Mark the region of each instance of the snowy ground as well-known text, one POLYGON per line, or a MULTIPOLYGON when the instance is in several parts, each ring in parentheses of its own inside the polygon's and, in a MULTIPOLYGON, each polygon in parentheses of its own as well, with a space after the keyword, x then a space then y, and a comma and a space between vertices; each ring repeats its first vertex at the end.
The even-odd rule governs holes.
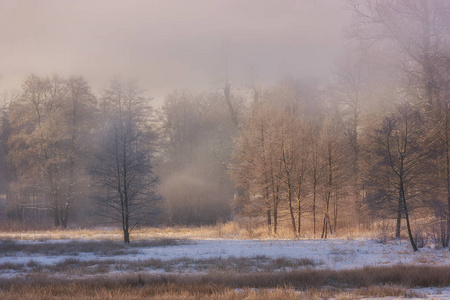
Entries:
MULTIPOLYGON (((406 299, 413 300, 425 299, 432 300, 449 300, 450 298, 450 287, 445 287, 447 288, 419 288, 411 289, 411 292, 415 293, 420 295, 420 297, 409 297, 406 299)), ((385 297, 381 299, 388 300, 402 299, 404 298, 392 297, 385 297)), ((362 298, 359 300, 378 300, 381 298, 377 297, 379 298, 362 298)))
MULTIPOLYGON (((382 244, 372 240, 240 240, 210 239, 212 240, 195 240, 177 245, 161 247, 135 247, 127 249, 118 254, 110 254, 87 252, 72 253, 68 255, 63 254, 55 256, 37 252, 30 254, 19 251, 11 254, 0 253, 0 265, 6 263, 27 263, 31 261, 43 265, 54 264, 75 256, 82 261, 98 259, 105 260, 137 261, 150 259, 169 260, 184 258, 196 259, 198 260, 220 258, 225 259, 231 257, 253 257, 262 256, 274 259, 280 258, 295 259, 308 259, 313 261, 321 268, 341 269, 384 265, 409 264, 450 265, 450 252, 446 249, 436 250, 428 248, 421 249, 417 252, 413 252, 408 242, 404 241, 391 241, 386 244, 382 244)), ((16 241, 25 247, 30 244, 49 243, 57 249, 61 243, 69 243, 75 240, 58 240, 56 241, 16 241)))
MULTIPOLYGON (((226 271, 241 267, 242 263, 251 262, 244 271, 248 272, 264 270, 281 271, 305 268, 333 269, 337 270, 359 268, 366 266, 385 266, 403 264, 445 265, 450 266, 450 251, 446 249, 436 249, 426 248, 414 253, 407 241, 392 241, 382 244, 373 240, 341 240, 337 239, 325 240, 239 240, 217 239, 183 240, 153 245, 149 243, 135 244, 131 246, 124 246, 120 241, 106 241, 84 240, 16 240, 6 239, 0 241, 0 278, 24 277, 28 274, 42 272, 67 278, 103 274, 115 274, 123 272, 172 273, 185 273, 206 272, 217 267, 219 262, 228 266, 218 266, 226 271), (87 247, 97 242, 99 246, 87 247), (74 270, 79 270, 77 274, 74 270)), ((414 289, 425 297, 436 299, 450 299, 450 287, 444 288, 414 289)))

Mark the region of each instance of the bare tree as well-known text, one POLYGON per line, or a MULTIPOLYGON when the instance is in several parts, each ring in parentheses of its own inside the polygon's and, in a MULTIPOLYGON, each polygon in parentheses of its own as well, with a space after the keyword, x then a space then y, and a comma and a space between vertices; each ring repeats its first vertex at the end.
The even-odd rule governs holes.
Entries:
POLYGON ((373 176, 375 179, 371 184, 375 193, 372 199, 385 201, 396 208, 397 220, 396 237, 400 237, 400 228, 402 216, 406 219, 407 231, 413 250, 417 252, 417 246, 414 240, 411 227, 410 216, 412 210, 415 204, 424 199, 426 194, 432 190, 432 183, 430 179, 430 174, 432 174, 432 157, 428 148, 425 142, 425 132, 422 117, 420 113, 407 104, 404 104, 384 120, 381 129, 375 131, 374 139, 375 153, 378 158, 373 170, 373 176))
MULTIPOLYGON (((407 82, 409 96, 422 107, 426 114, 425 122, 427 123, 429 139, 436 142, 433 146, 441 152, 441 166, 446 166, 448 159, 448 127, 446 119, 446 110, 448 98, 449 58, 448 50, 450 46, 450 2, 443 0, 366 0, 362 1, 354 0, 350 2, 354 15, 354 23, 348 32, 350 36, 369 48, 374 45, 380 46, 387 55, 396 57, 395 61, 398 69, 403 71, 404 81, 407 82)), ((443 180, 438 180, 445 191, 447 228, 443 244, 448 245, 450 226, 450 177, 445 167, 440 172, 443 180)), ((437 210, 442 211, 443 206, 439 204, 441 208, 437 210)))
POLYGON ((27 78, 24 82, 21 95, 11 106, 11 116, 10 121, 12 132, 9 141, 11 152, 10 156, 17 169, 19 181, 23 183, 25 189, 31 184, 46 194, 47 203, 39 203, 41 209, 47 208, 52 211, 55 226, 67 227, 71 209, 76 197, 75 187, 77 180, 77 170, 83 170, 83 164, 79 159, 82 152, 79 136, 92 130, 90 112, 95 111, 95 100, 86 81, 81 78, 74 78, 67 80, 57 76, 42 78, 34 75, 27 78))
POLYGON ((130 243, 130 233, 140 222, 149 217, 154 210, 158 198, 153 190, 158 179, 153 175, 154 159, 154 143, 156 139, 151 123, 152 110, 147 99, 141 96, 141 91, 135 83, 131 82, 126 84, 118 80, 113 80, 101 101, 104 124, 101 132, 102 136, 101 147, 96 156, 95 165, 91 168, 91 173, 99 188, 97 197, 100 205, 100 214, 111 221, 121 223, 125 243, 130 243))
POLYGON ((332 233, 337 227, 339 201, 340 201, 345 191, 349 186, 349 180, 353 170, 351 166, 351 156, 349 156, 350 150, 349 144, 346 143, 343 132, 340 127, 335 126, 337 117, 335 111, 329 111, 327 117, 324 121, 322 129, 320 149, 320 158, 319 165, 323 169, 322 184, 324 207, 324 214, 321 238, 327 238, 328 230, 332 233))
POLYGON ((273 107, 269 105, 260 103, 254 103, 251 115, 243 122, 239 137, 236 139, 235 144, 236 151, 234 157, 237 164, 230 170, 237 187, 247 191, 244 196, 249 193, 249 197, 239 197, 246 202, 242 208, 242 213, 248 216, 262 216, 266 219, 269 232, 277 233, 278 219, 278 209, 280 188, 281 184, 280 179, 280 169, 281 165, 280 156, 276 153, 279 149, 277 145, 278 136, 277 135, 278 125, 275 120, 279 114, 274 112, 273 107))
POLYGON ((350 1, 354 14, 354 24, 348 31, 350 36, 369 46, 382 43, 391 48, 397 49, 397 55, 399 51, 406 60, 402 66, 412 81, 422 86, 423 95, 416 95, 425 100, 430 105, 438 105, 435 91, 435 87, 438 81, 436 69, 437 59, 448 45, 449 41, 448 20, 450 5, 446 0, 366 0, 362 1, 354 0, 350 1))
POLYGON ((62 226, 67 227, 69 216, 78 197, 84 189, 82 187, 87 185, 86 166, 90 161, 85 157, 92 154, 93 147, 85 142, 89 139, 91 130, 96 127, 95 118, 97 107, 96 99, 93 95, 87 82, 83 77, 77 77, 73 76, 65 80, 66 90, 66 99, 64 102, 64 110, 63 114, 67 124, 66 131, 67 129, 64 146, 67 152, 67 160, 64 167, 67 180, 61 214, 62 214, 62 226))
POLYGON ((8 141, 10 137, 11 133, 11 127, 9 122, 10 114, 10 108, 11 104, 17 100, 18 94, 16 93, 7 93, 5 92, 2 96, 0 110, 0 168, 1 172, 0 177, 0 189, 1 193, 5 195, 6 199, 7 210, 14 206, 11 200, 10 185, 15 179, 15 172, 14 167, 9 158, 9 152, 8 141))

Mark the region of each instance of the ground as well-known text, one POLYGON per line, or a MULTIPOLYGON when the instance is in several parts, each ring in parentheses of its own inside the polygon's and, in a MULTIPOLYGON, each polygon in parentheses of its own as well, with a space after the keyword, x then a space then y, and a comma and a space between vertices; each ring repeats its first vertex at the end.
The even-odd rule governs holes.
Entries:
MULTIPOLYGON (((419 298, 450 299, 450 253, 448 249, 436 249, 432 244, 414 253, 406 240, 393 240, 382 243, 374 239, 363 238, 351 239, 239 239, 186 237, 154 234, 148 236, 136 234, 130 246, 119 241, 120 233, 104 229, 93 234, 62 232, 58 234, 34 233, 0 233, 0 275, 1 287, 5 297, 17 295, 17 286, 45 284, 46 279, 53 284, 73 282, 82 286, 86 284, 86 280, 94 281, 113 277, 115 281, 138 282, 140 286, 171 285, 170 293, 174 293, 173 287, 185 286, 181 289, 184 293, 188 285, 212 284, 218 288, 201 295, 229 295, 231 298, 252 299, 252 292, 256 298, 264 293, 281 293, 290 292, 289 298, 309 298, 305 293, 314 288, 326 298, 351 299, 357 294, 361 297, 371 298, 407 296, 419 298), (278 291, 280 284, 285 285, 282 292, 278 291)), ((135 299, 146 298, 141 295, 135 299)))

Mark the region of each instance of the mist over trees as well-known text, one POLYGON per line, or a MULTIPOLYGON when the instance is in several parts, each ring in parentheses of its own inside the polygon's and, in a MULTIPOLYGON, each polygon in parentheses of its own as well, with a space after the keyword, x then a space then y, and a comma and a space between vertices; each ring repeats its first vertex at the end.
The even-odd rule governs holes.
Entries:
POLYGON ((89 138, 89 133, 92 128, 92 109, 95 105, 95 100, 86 81, 80 77, 74 77, 67 79, 63 79, 57 76, 42 78, 32 75, 24 81, 21 95, 10 104, 8 117, 9 123, 4 134, 8 134, 7 142, 4 146, 9 148, 8 153, 12 168, 8 170, 8 177, 11 181, 7 194, 11 201, 7 203, 16 206, 18 218, 23 219, 24 209, 45 210, 50 210, 56 227, 66 227, 80 192, 79 182, 83 181, 83 166, 87 161, 82 158, 88 146, 82 141, 89 138))
POLYGON ((100 144, 95 154, 90 171, 97 188, 95 194, 99 206, 98 210, 101 216, 117 224, 121 224, 125 243, 130 243, 130 232, 142 222, 151 223, 151 218, 159 199, 154 190, 157 178, 153 173, 155 162, 156 143, 157 136, 152 124, 153 111, 146 98, 140 96, 141 92, 136 84, 132 82, 124 83, 115 79, 100 100, 100 114, 101 126, 99 130, 99 136, 100 144))
POLYGON ((274 237, 285 229, 294 237, 326 238, 336 232, 353 229, 387 230, 395 237, 407 236, 416 251, 419 239, 431 238, 442 247, 449 247, 450 234, 450 2, 443 0, 365 0, 347 2, 353 20, 345 29, 347 43, 330 79, 286 77, 277 82, 263 84, 254 78, 249 82, 233 82, 230 78, 207 89, 197 90, 178 87, 166 95, 161 107, 155 107, 136 83, 113 80, 105 91, 95 94, 83 77, 38 76, 33 74, 24 79, 21 90, 16 94, 4 94, 1 108, 0 163, 3 220, 25 226, 92 226, 102 224, 114 224, 123 228, 125 242, 129 242, 129 232, 138 225, 209 225, 233 220, 249 230, 262 226, 274 237))
POLYGON ((161 179, 160 189, 166 200, 167 217, 170 224, 197 225, 214 224, 219 221, 228 221, 231 216, 231 208, 230 201, 233 197, 234 189, 228 174, 228 168, 233 147, 232 138, 235 134, 236 129, 230 120, 226 105, 220 93, 216 92, 193 92, 186 90, 175 90, 167 96, 160 112, 160 118, 164 140, 162 145, 165 156, 159 167, 161 179))

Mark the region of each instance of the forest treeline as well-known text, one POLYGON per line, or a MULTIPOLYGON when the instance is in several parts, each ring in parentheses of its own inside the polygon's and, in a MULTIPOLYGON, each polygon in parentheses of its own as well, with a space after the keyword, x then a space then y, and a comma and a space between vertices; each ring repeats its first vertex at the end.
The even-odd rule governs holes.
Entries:
POLYGON ((177 89, 167 95, 161 108, 155 109, 136 83, 114 79, 106 90, 95 95, 84 77, 28 76, 17 94, 4 94, 1 118, 1 170, 2 218, 7 222, 14 221, 25 224, 49 223, 62 227, 96 225, 108 220, 122 224, 125 236, 138 224, 193 225, 213 224, 233 219, 251 226, 266 226, 269 234, 276 234, 280 227, 289 228, 296 237, 307 233, 322 238, 342 228, 367 227, 386 221, 395 223, 394 235, 399 238, 404 227, 415 251, 418 236, 426 230, 441 246, 449 246, 450 223, 450 4, 443 0, 367 0, 347 2, 353 14, 352 25, 346 28, 347 44, 331 78, 286 78, 277 83, 262 86, 255 80, 249 84, 233 82, 228 76, 207 91, 177 89))

